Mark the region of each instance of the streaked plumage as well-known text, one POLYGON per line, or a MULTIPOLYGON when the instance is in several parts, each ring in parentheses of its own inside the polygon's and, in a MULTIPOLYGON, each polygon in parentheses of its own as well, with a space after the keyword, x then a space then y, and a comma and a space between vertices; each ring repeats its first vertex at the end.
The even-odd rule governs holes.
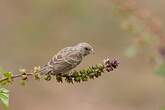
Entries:
POLYGON ((92 46, 87 43, 80 43, 76 45, 71 47, 67 47, 61 50, 55 55, 53 57, 48 63, 48 64, 42 67, 41 68, 41 74, 45 74, 49 73, 53 75, 60 73, 66 73, 73 69, 74 68, 81 63, 81 62, 85 56, 89 55, 89 54, 94 52, 92 46))

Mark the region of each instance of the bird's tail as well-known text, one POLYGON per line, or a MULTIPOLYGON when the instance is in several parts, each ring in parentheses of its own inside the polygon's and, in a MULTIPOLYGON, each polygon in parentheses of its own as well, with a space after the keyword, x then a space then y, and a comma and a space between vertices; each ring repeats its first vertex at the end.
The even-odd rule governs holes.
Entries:
POLYGON ((48 65, 44 65, 43 67, 42 65, 39 73, 42 75, 51 73, 53 71, 51 67, 48 65))

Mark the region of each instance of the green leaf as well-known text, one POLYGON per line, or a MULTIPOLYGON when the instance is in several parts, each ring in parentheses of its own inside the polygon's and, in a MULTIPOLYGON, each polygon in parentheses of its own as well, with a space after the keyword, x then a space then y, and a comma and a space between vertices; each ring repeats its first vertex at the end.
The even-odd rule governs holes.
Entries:
POLYGON ((3 77, 10 78, 12 77, 12 73, 10 72, 5 72, 3 75, 5 76, 3 77))
POLYGON ((0 93, 3 93, 1 92, 5 93, 9 93, 9 90, 8 90, 4 88, 0 88, 0 93))
POLYGON ((165 63, 163 64, 162 64, 157 68, 155 73, 161 76, 165 76, 165 63))
POLYGON ((8 110, 9 106, 9 91, 8 90, 4 88, 0 88, 0 100, 3 105, 5 110, 8 110))
POLYGON ((4 69, 0 67, 0 73, 4 75, 3 76, 10 79, 12 77, 12 73, 10 72, 5 71, 4 69))
POLYGON ((7 72, 3 74, 5 78, 7 78, 9 82, 12 81, 12 73, 11 72, 7 72))

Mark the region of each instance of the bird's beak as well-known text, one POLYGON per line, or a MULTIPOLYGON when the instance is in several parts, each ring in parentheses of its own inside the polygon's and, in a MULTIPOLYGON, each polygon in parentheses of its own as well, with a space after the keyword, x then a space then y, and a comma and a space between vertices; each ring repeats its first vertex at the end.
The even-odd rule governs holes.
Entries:
POLYGON ((93 48, 91 51, 91 54, 95 54, 95 52, 93 48))

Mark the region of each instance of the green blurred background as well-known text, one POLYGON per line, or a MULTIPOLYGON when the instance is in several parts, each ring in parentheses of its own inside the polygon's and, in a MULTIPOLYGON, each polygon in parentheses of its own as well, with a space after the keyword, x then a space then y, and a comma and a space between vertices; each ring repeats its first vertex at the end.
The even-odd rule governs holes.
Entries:
MULTIPOLYGON (((54 80, 49 82, 43 81, 31 81, 24 87, 21 86, 17 80, 10 88, 10 110, 87 110, 158 110, 165 105, 165 79, 153 73, 153 66, 148 62, 146 52, 144 52, 132 59, 128 58, 123 54, 125 50, 131 42, 131 36, 120 28, 120 23, 118 20, 118 16, 113 15, 113 5, 111 0, 0 0, 0 66, 9 71, 16 72, 21 68, 31 69, 35 66, 45 64, 59 49, 76 44, 80 42, 88 42, 95 48, 96 54, 92 56, 87 57, 77 69, 83 68, 89 65, 100 63, 104 58, 108 56, 111 58, 117 57, 120 61, 120 66, 116 71, 102 75, 100 78, 79 84, 59 84, 54 80)), ((161 0, 138 0, 139 5, 146 7, 158 16, 163 19, 165 18, 164 13, 164 8, 165 2, 161 0)))

